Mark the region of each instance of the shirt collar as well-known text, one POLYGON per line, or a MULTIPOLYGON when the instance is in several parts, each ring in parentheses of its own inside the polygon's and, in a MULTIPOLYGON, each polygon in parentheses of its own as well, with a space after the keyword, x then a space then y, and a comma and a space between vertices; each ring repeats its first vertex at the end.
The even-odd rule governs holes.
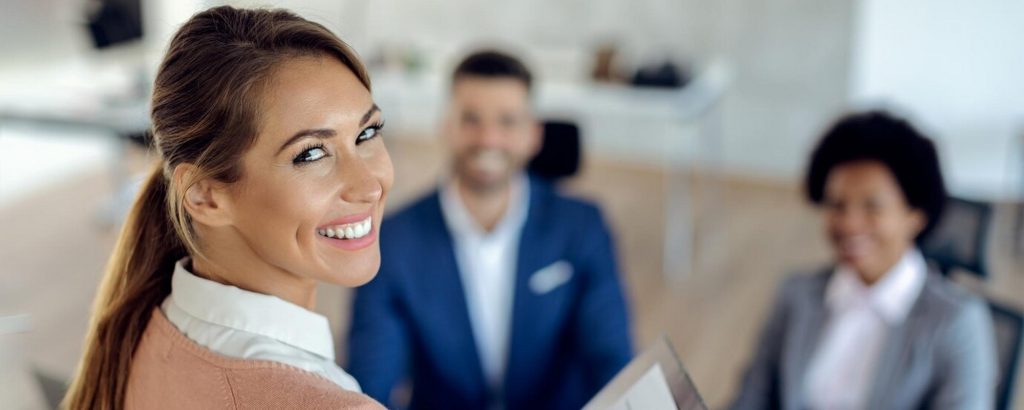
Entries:
POLYGON ((274 296, 252 292, 199 277, 185 267, 190 264, 189 257, 177 262, 172 278, 171 301, 185 312, 199 320, 230 328, 264 336, 312 353, 328 360, 334 361, 333 339, 328 320, 323 316, 274 296))
POLYGON ((530 187, 529 178, 521 174, 511 180, 511 194, 508 208, 502 218, 491 232, 486 232, 474 219, 466 208, 458 191, 457 182, 453 179, 443 185, 440 195, 441 210, 449 230, 460 236, 466 236, 482 240, 491 237, 505 237, 517 232, 525 223, 529 209, 530 187))
POLYGON ((891 324, 899 324, 905 319, 921 291, 927 276, 927 266, 922 255, 915 247, 905 253, 897 263, 873 285, 866 285, 851 268, 840 265, 829 282, 826 292, 826 302, 831 309, 836 310, 846 309, 859 304, 865 304, 869 306, 891 324))

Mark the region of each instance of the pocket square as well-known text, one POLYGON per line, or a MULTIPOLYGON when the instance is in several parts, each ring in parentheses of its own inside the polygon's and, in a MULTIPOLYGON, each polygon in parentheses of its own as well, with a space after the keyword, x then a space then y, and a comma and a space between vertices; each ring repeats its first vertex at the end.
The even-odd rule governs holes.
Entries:
POLYGON ((571 264, 565 261, 559 261, 537 271, 531 275, 529 282, 529 287, 534 293, 539 295, 547 293, 569 281, 573 274, 573 268, 571 264))

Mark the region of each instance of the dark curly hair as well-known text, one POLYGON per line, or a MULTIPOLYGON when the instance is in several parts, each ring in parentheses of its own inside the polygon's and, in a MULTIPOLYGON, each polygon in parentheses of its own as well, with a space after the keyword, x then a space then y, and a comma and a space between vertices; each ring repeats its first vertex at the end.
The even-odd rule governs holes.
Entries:
POLYGON ((921 133, 907 121, 884 111, 870 111, 852 114, 840 119, 825 133, 812 155, 806 178, 806 194, 811 202, 820 206, 824 199, 824 189, 827 178, 832 169, 843 164, 856 161, 876 161, 887 167, 895 177, 910 207, 923 211, 927 218, 927 224, 915 239, 919 241, 934 228, 942 213, 947 195, 936 149, 932 141, 921 133))

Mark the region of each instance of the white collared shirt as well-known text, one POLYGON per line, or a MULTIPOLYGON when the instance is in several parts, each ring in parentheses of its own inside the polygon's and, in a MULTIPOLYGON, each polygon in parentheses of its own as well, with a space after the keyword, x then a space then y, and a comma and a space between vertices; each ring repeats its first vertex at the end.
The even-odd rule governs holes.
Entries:
POLYGON ((520 234, 528 213, 529 203, 529 179, 521 175, 513 180, 509 204, 505 214, 492 231, 486 232, 473 218, 464 205, 454 179, 445 185, 440 196, 441 207, 447 227, 451 234, 460 276, 467 302, 470 319, 483 370, 490 386, 496 388, 501 385, 506 365, 510 335, 512 308, 520 234))
POLYGON ((177 262, 172 279, 172 292, 162 303, 161 309, 171 323, 189 339, 218 354, 238 359, 275 361, 318 374, 350 391, 361 392, 358 382, 335 363, 332 333, 326 317, 274 296, 257 293, 218 283, 195 275, 185 268, 190 259, 186 258, 177 262))
POLYGON ((838 267, 827 285, 825 300, 829 313, 829 319, 808 371, 806 380, 808 403, 812 409, 863 409, 870 394, 880 353, 892 328, 903 323, 921 292, 927 277, 927 266, 923 257, 917 249, 909 249, 897 264, 873 285, 866 285, 852 269, 842 266, 838 267))

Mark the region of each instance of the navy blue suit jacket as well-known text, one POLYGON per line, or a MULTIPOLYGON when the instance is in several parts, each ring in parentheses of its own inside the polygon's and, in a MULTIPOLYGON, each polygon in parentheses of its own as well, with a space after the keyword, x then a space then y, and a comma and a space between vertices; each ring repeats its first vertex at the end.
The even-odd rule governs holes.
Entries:
POLYGON ((356 291, 349 339, 348 370, 359 382, 365 393, 389 406, 393 388, 404 381, 412 382, 411 409, 483 409, 496 402, 503 403, 506 409, 579 409, 632 358, 627 310, 611 237, 597 206, 557 194, 551 186, 535 178, 531 180, 529 212, 522 230, 517 263, 508 358, 502 391, 495 392, 488 388, 475 342, 453 246, 436 191, 383 221, 380 239, 383 264, 376 278, 356 291), (532 274, 557 262, 568 262, 573 272, 567 281, 539 295, 529 283, 532 274))

